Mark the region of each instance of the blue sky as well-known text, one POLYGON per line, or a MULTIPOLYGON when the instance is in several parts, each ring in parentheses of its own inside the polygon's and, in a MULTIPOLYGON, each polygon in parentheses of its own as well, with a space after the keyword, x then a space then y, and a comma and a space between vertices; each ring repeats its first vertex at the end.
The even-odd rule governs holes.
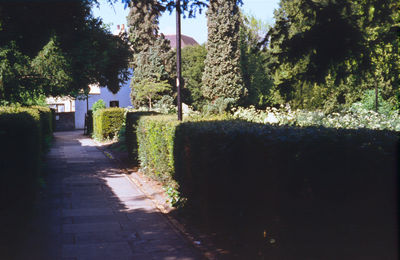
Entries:
MULTIPOLYGON (((111 28, 113 32, 118 24, 126 24, 126 17, 128 14, 129 10, 124 8, 123 4, 119 2, 112 7, 106 0, 100 0, 100 8, 94 7, 92 11, 95 17, 101 17, 105 23, 112 24, 111 28)), ((254 15, 257 18, 272 25, 273 21, 273 12, 278 6, 279 0, 243 0, 243 4, 242 8, 246 14, 254 15)), ((182 19, 181 24, 182 35, 184 34, 192 37, 201 44, 207 41, 207 23, 204 11, 203 14, 197 14, 196 18, 186 19, 182 19)), ((160 19, 159 23, 160 31, 165 34, 175 34, 175 13, 170 14, 167 11, 160 19)))

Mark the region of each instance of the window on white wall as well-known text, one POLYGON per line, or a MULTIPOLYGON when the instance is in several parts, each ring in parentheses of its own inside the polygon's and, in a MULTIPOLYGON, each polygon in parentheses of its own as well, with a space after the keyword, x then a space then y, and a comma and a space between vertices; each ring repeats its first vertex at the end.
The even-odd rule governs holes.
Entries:
POLYGON ((110 101, 110 105, 108 106, 113 107, 119 107, 119 101, 117 100, 113 100, 115 101, 110 101))

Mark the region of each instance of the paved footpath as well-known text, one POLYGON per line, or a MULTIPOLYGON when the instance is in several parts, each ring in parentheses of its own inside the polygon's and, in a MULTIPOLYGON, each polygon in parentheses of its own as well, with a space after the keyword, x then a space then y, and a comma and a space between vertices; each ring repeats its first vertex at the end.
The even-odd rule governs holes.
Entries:
POLYGON ((55 133, 55 141, 48 155, 47 164, 48 180, 46 191, 39 209, 41 216, 37 220, 36 229, 37 236, 31 236, 30 247, 34 248, 20 259, 103 260, 146 259, 203 259, 200 253, 195 250, 170 224, 166 218, 162 216, 149 199, 124 175, 115 167, 114 162, 109 159, 98 149, 93 141, 83 136, 81 131, 55 133))

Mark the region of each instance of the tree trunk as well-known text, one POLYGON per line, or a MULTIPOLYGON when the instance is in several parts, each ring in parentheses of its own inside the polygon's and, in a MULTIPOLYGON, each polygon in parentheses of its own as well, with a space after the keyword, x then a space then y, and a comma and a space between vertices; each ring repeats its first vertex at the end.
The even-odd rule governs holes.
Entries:
POLYGON ((378 104, 379 106, 378 101, 378 84, 376 80, 375 81, 375 111, 378 112, 378 104))
POLYGON ((149 102, 149 110, 153 109, 152 108, 152 101, 151 97, 148 98, 149 102))

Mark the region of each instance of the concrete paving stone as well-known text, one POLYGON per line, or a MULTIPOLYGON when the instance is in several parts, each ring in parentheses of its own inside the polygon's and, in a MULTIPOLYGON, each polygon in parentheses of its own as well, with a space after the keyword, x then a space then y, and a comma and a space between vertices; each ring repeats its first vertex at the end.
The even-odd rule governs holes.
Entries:
POLYGON ((81 201, 75 201, 71 203, 69 208, 72 209, 92 208, 98 208, 106 206, 108 206, 112 207, 111 202, 109 202, 105 200, 87 201, 83 201, 83 200, 81 201))
POLYGON ((62 217, 61 219, 61 223, 64 224, 73 224, 74 222, 74 218, 70 216, 68 217, 62 217))
POLYGON ((62 250, 62 257, 75 257, 79 260, 126 260, 131 260, 133 255, 127 242, 115 242, 113 243, 105 243, 87 244, 67 245, 63 245, 62 250))
POLYGON ((62 236, 62 244, 75 244, 75 238, 74 234, 70 233, 63 233, 62 236))
POLYGON ((89 208, 87 209, 68 209, 62 210, 62 216, 66 217, 71 216, 88 216, 107 215, 113 215, 113 211, 109 208, 89 208))
POLYGON ((62 225, 62 229, 63 233, 77 233, 92 232, 103 231, 101 232, 112 231, 120 231, 121 227, 119 223, 115 221, 116 222, 96 223, 92 223, 72 224, 64 224, 62 225))
POLYGON ((79 216, 71 217, 72 221, 72 223, 65 223, 68 224, 78 224, 93 223, 91 224, 100 223, 106 223, 104 224, 115 222, 121 223, 119 222, 129 221, 126 216, 113 214, 111 215, 106 215, 86 216, 79 216))
POLYGON ((80 245, 87 244, 112 243, 110 242, 123 242, 127 241, 127 236, 123 233, 119 231, 120 232, 112 231, 99 231, 97 232, 93 232, 79 233, 75 234, 75 238, 76 244, 80 245))

